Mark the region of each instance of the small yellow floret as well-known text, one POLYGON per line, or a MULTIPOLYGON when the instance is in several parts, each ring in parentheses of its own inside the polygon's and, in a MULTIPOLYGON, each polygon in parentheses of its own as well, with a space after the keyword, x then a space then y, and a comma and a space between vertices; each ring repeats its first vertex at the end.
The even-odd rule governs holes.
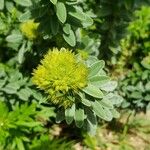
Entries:
POLYGON ((36 39, 38 34, 37 29, 39 25, 39 23, 35 23, 33 20, 29 20, 26 22, 22 23, 20 27, 21 31, 27 38, 31 40, 36 39))
POLYGON ((33 77, 33 81, 38 87, 39 88, 43 90, 50 95, 51 102, 60 105, 61 106, 67 107, 72 105, 73 101, 72 101, 66 97, 70 94, 68 93, 74 93, 83 88, 87 85, 87 82, 88 70, 86 66, 82 61, 77 59, 75 54, 68 50, 64 48, 61 48, 60 51, 56 48, 53 48, 53 51, 49 50, 47 54, 45 55, 43 60, 41 61, 41 65, 38 66, 36 70, 34 70, 33 77))

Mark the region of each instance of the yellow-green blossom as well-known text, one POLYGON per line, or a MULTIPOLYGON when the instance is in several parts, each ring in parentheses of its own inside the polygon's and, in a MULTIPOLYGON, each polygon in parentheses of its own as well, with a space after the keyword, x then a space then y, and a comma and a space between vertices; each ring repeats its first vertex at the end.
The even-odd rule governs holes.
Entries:
POLYGON ((49 94, 50 99, 52 102, 61 106, 67 107, 72 105, 73 101, 72 101, 68 98, 69 94, 69 93, 74 94, 80 89, 84 88, 87 84, 88 69, 87 68, 85 64, 77 59, 75 54, 68 50, 69 49, 61 48, 60 51, 56 48, 53 48, 53 51, 49 50, 47 54, 45 55, 43 61, 42 59, 41 63, 34 72, 33 75, 33 83, 37 85, 40 89, 44 90, 45 92, 49 94))
POLYGON ((39 25, 39 23, 35 23, 34 20, 29 20, 21 24, 20 28, 22 33, 29 39, 31 40, 36 39, 38 34, 37 29, 39 25))

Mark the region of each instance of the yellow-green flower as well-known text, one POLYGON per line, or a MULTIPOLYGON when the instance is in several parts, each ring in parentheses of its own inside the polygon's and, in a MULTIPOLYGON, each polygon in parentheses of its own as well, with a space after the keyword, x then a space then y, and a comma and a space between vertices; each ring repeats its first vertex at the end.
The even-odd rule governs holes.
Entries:
POLYGON ((63 48, 60 49, 60 52, 57 48, 53 48, 53 51, 49 50, 47 54, 45 55, 43 61, 42 59, 41 63, 34 72, 33 75, 33 83, 37 85, 40 89, 44 90, 45 92, 49 94, 50 99, 52 102, 61 106, 67 107, 72 105, 73 103, 73 99, 72 101, 69 97, 70 94, 74 94, 80 89, 84 88, 87 84, 87 82, 88 70, 86 66, 82 61, 77 59, 76 55, 67 49, 63 48))
POLYGON ((29 20, 21 24, 20 28, 22 33, 29 39, 31 40, 36 39, 38 34, 37 29, 39 25, 39 23, 35 23, 34 20, 29 20))

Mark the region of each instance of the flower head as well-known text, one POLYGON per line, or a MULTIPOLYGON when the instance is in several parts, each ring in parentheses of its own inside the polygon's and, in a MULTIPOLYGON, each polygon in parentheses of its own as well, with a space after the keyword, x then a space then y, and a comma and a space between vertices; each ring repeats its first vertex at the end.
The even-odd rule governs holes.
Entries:
POLYGON ((86 66, 82 61, 77 59, 75 54, 68 50, 64 48, 61 48, 60 51, 56 48, 52 48, 54 49, 49 51, 44 57, 44 58, 41 62, 41 63, 34 72, 33 75, 33 82, 41 89, 48 93, 50 98, 52 102, 61 106, 67 107, 72 105, 73 104, 73 100, 69 98, 69 94, 74 94, 80 89, 84 88, 87 84, 87 82, 88 70, 86 66))
POLYGON ((32 40, 36 38, 38 33, 37 31, 38 25, 39 27, 39 23, 35 23, 33 20, 29 20, 26 22, 22 23, 20 28, 22 33, 29 39, 32 40))

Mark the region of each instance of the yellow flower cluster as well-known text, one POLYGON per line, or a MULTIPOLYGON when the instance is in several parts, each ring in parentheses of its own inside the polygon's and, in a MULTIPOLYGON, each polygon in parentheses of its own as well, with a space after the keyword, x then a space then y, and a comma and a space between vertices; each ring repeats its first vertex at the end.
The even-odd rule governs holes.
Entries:
POLYGON ((22 23, 20 27, 21 31, 27 38, 31 40, 36 39, 38 34, 37 29, 39 25, 39 23, 35 23, 33 20, 29 20, 26 22, 22 23))
POLYGON ((53 51, 49 50, 47 54, 45 55, 43 61, 42 59, 41 63, 33 73, 33 83, 43 90, 47 93, 48 93, 52 102, 52 103, 57 104, 60 106, 64 106, 65 108, 72 105, 73 101, 68 98, 69 94, 69 93, 74 94, 80 89, 84 88, 87 84, 88 69, 84 63, 78 60, 77 61, 76 55, 67 49, 63 48, 60 49, 60 52, 57 48, 53 48, 53 51))

